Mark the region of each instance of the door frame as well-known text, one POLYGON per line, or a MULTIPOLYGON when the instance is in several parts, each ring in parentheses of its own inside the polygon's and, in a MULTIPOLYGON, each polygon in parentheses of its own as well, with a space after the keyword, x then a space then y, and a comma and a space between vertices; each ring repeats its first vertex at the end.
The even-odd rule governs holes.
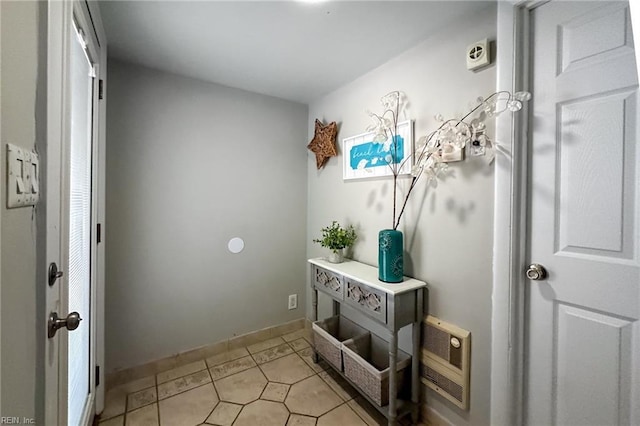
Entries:
MULTIPOLYGON (((0 176, 5 176, 4 166, 0 163, 0 176)), ((1 45, 1 21, 2 23, 1 16, 2 6, 0 3, 0 47, 1 45)), ((2 394, 1 390, 2 386, 0 385, 0 413, 2 413, 2 399, 1 394, 2 394)), ((1 326, 0 329, 0 366, 2 365, 1 358, 2 351, 1 348, 1 326)), ((1 101, 0 103, 0 136, 1 134, 2 113, 1 110, 1 101)), ((2 241, 1 232, 1 218, 0 221, 0 248, 1 246, 1 239, 2 241)), ((0 319, 2 318, 1 311, 1 305, 2 307, 1 298, 1 294, 0 296, 0 319)), ((2 70, 1 61, 1 54, 0 57, 0 83, 1 81, 1 68, 2 70)), ((0 384, 2 383, 1 372, 2 368, 0 368, 0 384)), ((0 289, 2 288, 1 279, 1 272, 0 275, 0 289)), ((1 98, 1 83, 0 85, 0 100, 1 98)), ((0 262, 0 271, 2 271, 1 264, 1 259, 0 262)))
MULTIPOLYGON (((38 266, 46 269, 52 261, 61 266, 60 240, 64 231, 60 229, 60 209, 62 202, 62 192, 59 184, 53 184, 61 181, 60 174, 63 152, 63 142, 68 136, 69 113, 68 109, 67 80, 69 57, 68 51, 70 28, 72 24, 72 4, 68 1, 57 1, 49 0, 47 6, 47 129, 45 173, 40 176, 44 177, 46 209, 46 245, 45 264, 38 266)), ((45 362, 44 399, 44 423, 58 422, 59 396, 59 362, 47 359, 50 353, 55 354, 59 353, 59 339, 47 339, 46 324, 42 324, 44 331, 45 362)), ((50 287, 45 283, 41 283, 46 289, 44 319, 48 318, 51 309, 59 310, 59 284, 50 287), (52 305, 52 300, 58 300, 58 305, 52 305)))
MULTIPOLYGON (((637 24, 636 27, 640 27, 640 4, 636 1, 629 1, 630 10, 632 26, 634 22, 637 24)), ((640 64, 640 28, 633 31, 634 46, 635 48, 636 62, 640 64)), ((640 81, 640 67, 637 67, 638 77, 638 81, 640 81)))
POLYGON ((105 308, 105 242, 106 180, 106 109, 107 61, 107 40, 102 21, 98 4, 96 0, 87 0, 86 2, 100 50, 99 55, 100 65, 97 70, 97 80, 102 82, 102 99, 97 99, 97 110, 96 117, 98 124, 95 135, 94 154, 95 161, 93 175, 94 206, 92 208, 94 213, 95 223, 92 229, 92 239, 95 243, 93 247, 95 254, 95 279, 93 292, 95 314, 93 318, 93 330, 95 338, 95 362, 100 371, 95 378, 98 385, 95 390, 95 414, 103 412, 106 382, 105 377, 104 358, 105 350, 104 346, 105 308), (100 243, 98 240, 96 224, 101 224, 100 243))
MULTIPOLYGON (((494 221, 491 359, 490 416, 492 425, 521 425, 523 420, 525 350, 524 345, 525 305, 524 270, 528 256, 526 241, 528 217, 528 191, 527 187, 529 142, 527 125, 530 112, 526 106, 521 114, 503 114, 496 119, 496 140, 500 142, 500 149, 495 158, 495 180, 494 221)), ((532 10, 550 0, 512 0, 498 3, 497 20, 497 90, 528 91, 530 86, 530 15, 532 10)))

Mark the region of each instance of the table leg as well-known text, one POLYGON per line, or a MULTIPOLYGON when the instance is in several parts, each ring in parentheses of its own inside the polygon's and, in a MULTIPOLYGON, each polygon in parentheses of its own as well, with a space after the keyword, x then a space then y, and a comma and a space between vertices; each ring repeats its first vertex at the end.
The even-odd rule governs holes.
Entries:
POLYGON ((333 316, 340 315, 340 303, 334 300, 333 301, 333 306, 332 313, 333 311, 333 316))
MULTIPOLYGON (((312 320, 317 322, 318 318, 318 292, 316 288, 312 286, 312 320)), ((313 351, 312 358, 315 364, 319 362, 319 358, 314 345, 313 347, 313 351)))
POLYGON ((421 325, 424 314, 423 309, 423 289, 418 289, 416 296, 416 321, 412 324, 413 342, 412 367, 412 376, 411 399, 414 404, 414 408, 412 412, 412 419, 414 424, 417 424, 419 415, 420 375, 421 341, 420 343, 421 325))
POLYGON ((397 417, 397 331, 392 331, 389 343, 389 403, 388 407, 389 411, 389 415, 388 422, 389 426, 395 426, 397 417))

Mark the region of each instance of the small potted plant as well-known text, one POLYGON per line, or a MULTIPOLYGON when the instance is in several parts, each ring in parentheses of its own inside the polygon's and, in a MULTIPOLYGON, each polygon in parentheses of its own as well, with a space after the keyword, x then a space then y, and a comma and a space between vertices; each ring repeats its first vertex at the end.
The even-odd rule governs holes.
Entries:
POLYGON ((332 251, 327 261, 334 263, 341 263, 344 259, 343 249, 351 247, 357 238, 355 230, 351 224, 346 228, 342 228, 337 221, 333 221, 331 225, 322 229, 322 239, 314 239, 313 242, 320 243, 322 247, 327 247, 332 251))

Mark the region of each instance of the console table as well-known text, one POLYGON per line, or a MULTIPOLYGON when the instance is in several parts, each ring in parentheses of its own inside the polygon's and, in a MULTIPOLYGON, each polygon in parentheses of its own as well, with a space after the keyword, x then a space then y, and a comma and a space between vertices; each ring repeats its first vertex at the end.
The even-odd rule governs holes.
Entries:
MULTIPOLYGON (((340 305, 344 304, 367 316, 383 326, 388 332, 388 336, 380 336, 389 342, 389 404, 383 407, 379 406, 363 393, 361 394, 388 419, 389 425, 395 425, 398 418, 410 412, 415 423, 418 415, 419 396, 420 334, 423 315, 423 292, 427 283, 406 276, 403 282, 392 284, 379 281, 377 268, 358 262, 350 260, 337 264, 331 263, 322 258, 309 259, 311 276, 310 284, 312 291, 313 321, 318 320, 318 290, 332 298, 334 316, 340 313, 340 305), (405 401, 395 398, 397 387, 397 339, 399 329, 412 323, 411 401, 405 401)), ((314 352, 314 360, 318 361, 318 354, 314 352)), ((343 373, 339 372, 344 377, 343 373)))

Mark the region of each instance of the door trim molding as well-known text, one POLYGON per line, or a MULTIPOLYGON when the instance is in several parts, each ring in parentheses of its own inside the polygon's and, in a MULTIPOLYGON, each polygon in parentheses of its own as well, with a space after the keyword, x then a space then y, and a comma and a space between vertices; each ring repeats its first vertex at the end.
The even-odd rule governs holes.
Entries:
MULTIPOLYGON (((496 138, 500 143, 497 149, 495 175, 493 270, 491 364, 490 409, 491 425, 521 425, 523 420, 524 386, 524 364, 525 358, 524 335, 525 292, 523 272, 527 256, 526 238, 527 224, 527 206, 528 122, 529 112, 526 105, 522 114, 500 115, 496 121, 496 138)), ((497 26, 497 90, 529 90, 529 54, 530 14, 531 10, 547 1, 511 1, 498 3, 497 26)))
MULTIPOLYGON (((1 390, 2 386, 0 384, 0 409, 0 413, 2 413, 2 399, 1 394, 2 394, 1 390)), ((0 46, 1 44, 1 14, 2 6, 0 3, 0 46)), ((5 172, 1 163, 0 166, 0 176, 5 176, 5 172)), ((2 354, 1 345, 1 326, 0 328, 0 366, 2 365, 1 360, 1 352, 2 354)), ((0 104, 0 131, 1 129, 2 117, 1 106, 0 104)), ((0 260, 0 289, 2 288, 1 281, 1 270, 2 272, 1 264, 0 260)), ((0 248, 1 246, 1 240, 2 242, 1 233, 1 223, 0 224, 0 248)), ((1 57, 0 60, 0 82, 2 81, 1 78, 1 57)), ((0 299, 0 319, 2 318, 1 311, 1 296, 0 299)), ((0 383, 2 383, 1 374, 1 367, 0 370, 0 383)), ((0 100, 1 98, 1 83, 0 85, 0 100)), ((1 145, 0 148, 4 148, 1 145)), ((2 221, 0 217, 0 222, 2 221)))
MULTIPOLYGON (((46 188, 45 198, 46 233, 46 265, 54 261, 62 266, 61 240, 64 229, 60 229, 60 209, 64 198, 61 186, 63 179, 59 172, 62 163, 64 141, 68 132, 68 100, 66 95, 68 88, 67 78, 69 58, 68 45, 69 30, 72 20, 72 10, 70 1, 57 1, 49 0, 47 4, 47 103, 46 168, 44 176, 46 188)), ((59 417, 59 364, 57 356, 49 356, 60 351, 59 339, 51 340, 43 333, 45 351, 44 406, 44 424, 57 424, 59 417)), ((46 286, 45 311, 43 318, 47 318, 50 311, 59 310, 60 292, 60 283, 52 287, 46 286)))

